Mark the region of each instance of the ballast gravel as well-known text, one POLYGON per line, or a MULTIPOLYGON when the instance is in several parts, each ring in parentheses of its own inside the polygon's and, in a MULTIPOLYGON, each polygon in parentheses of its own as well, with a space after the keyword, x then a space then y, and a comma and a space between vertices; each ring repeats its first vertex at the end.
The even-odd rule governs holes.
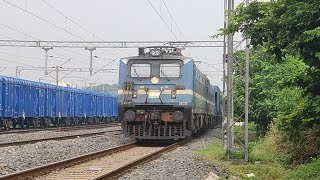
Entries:
POLYGON ((201 157, 194 152, 195 150, 199 149, 204 148, 210 143, 214 141, 214 135, 218 135, 217 134, 216 130, 208 130, 203 136, 196 139, 184 146, 180 147, 175 150, 168 153, 164 154, 159 158, 153 161, 144 164, 138 167, 118 178, 120 180, 169 180, 173 179, 178 180, 203 180, 207 178, 209 172, 215 172, 219 171, 219 167, 217 167, 204 161, 201 157))
POLYGON ((121 129, 120 126, 111 126, 109 127, 93 129, 86 129, 67 131, 60 131, 59 133, 58 129, 53 131, 54 130, 42 131, 38 131, 34 132, 24 133, 18 134, 20 133, 5 134, 1 134, 0 137, 0 143, 6 143, 10 142, 23 141, 37 139, 50 138, 63 136, 67 136, 81 134, 91 133, 95 133, 109 131, 119 130, 121 129))
MULTIPOLYGON (((13 146, 0 148, 0 176, 43 165, 50 163, 55 162, 74 157, 85 154, 94 152, 132 142, 130 138, 118 133, 105 133, 105 134, 97 136, 57 141, 47 141, 39 142, 34 144, 30 144, 19 146, 13 146)), ((34 133, 28 133, 27 136, 32 134, 34 133)), ((91 128, 90 132, 94 131, 91 128)), ((110 130, 109 128, 106 129, 110 130)))

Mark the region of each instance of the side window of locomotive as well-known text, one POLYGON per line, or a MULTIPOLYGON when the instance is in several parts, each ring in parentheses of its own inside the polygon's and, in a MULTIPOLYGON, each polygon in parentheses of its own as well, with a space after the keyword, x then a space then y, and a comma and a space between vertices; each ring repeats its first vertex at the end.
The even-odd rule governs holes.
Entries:
POLYGON ((132 64, 131 67, 131 77, 150 77, 151 75, 151 68, 150 64, 132 64))
POLYGON ((160 64, 160 77, 166 77, 164 78, 175 77, 180 77, 181 69, 180 64, 176 63, 173 63, 169 64, 160 64))

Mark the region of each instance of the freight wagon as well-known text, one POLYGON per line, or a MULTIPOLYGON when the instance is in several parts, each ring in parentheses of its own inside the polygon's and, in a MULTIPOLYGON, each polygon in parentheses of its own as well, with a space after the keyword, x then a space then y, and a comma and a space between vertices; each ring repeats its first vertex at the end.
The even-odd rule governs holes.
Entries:
POLYGON ((4 128, 7 129, 11 127, 31 127, 46 127, 51 125, 60 126, 103 123, 114 121, 118 118, 117 96, 112 94, 105 93, 67 87, 58 86, 50 84, 37 82, 9 77, 0 76, 0 129, 4 128))

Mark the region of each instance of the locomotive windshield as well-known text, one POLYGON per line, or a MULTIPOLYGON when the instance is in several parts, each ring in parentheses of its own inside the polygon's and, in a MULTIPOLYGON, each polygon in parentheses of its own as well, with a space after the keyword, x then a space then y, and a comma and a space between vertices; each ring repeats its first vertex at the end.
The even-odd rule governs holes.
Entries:
POLYGON ((134 60, 130 60, 129 64, 130 68, 130 76, 133 78, 137 78, 141 81, 141 78, 147 78, 156 76, 157 77, 169 79, 167 78, 179 78, 181 75, 181 67, 184 63, 180 60, 151 60, 153 61, 134 59, 134 60), (147 63, 145 62, 148 61, 147 63))
POLYGON ((137 78, 144 77, 150 77, 151 72, 151 68, 150 64, 132 64, 131 67, 131 77, 139 77, 137 78))
POLYGON ((166 77, 164 78, 173 77, 179 77, 180 75, 180 64, 176 63, 171 63, 173 64, 160 64, 160 77, 166 77))

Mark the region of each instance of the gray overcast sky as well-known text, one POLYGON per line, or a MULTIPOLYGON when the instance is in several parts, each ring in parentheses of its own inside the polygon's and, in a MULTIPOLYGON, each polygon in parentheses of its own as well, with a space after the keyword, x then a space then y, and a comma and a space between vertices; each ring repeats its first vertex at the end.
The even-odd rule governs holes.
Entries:
MULTIPOLYGON (((56 25, 64 28, 76 35, 87 40, 100 40, 83 30, 61 15, 45 3, 45 1, 74 21, 80 24, 91 32, 105 41, 134 40, 176 40, 172 34, 161 20, 147 0, 73 0, 5 0, 8 2, 0 0, 0 39, 36 40, 34 38, 45 40, 81 40, 49 24, 30 15, 7 3, 9 2, 26 10, 56 25), (17 32, 16 30, 24 33, 27 35, 17 32)), ((223 27, 223 0, 165 0, 166 4, 177 23, 183 34, 183 38, 180 34, 178 29, 171 20, 169 14, 161 0, 150 0, 150 1, 168 24, 173 30, 180 40, 210 40, 209 36, 217 33, 219 28, 223 27)), ((15 66, 44 66, 44 50, 37 48, 22 48, 0 47, 0 75, 15 76, 15 66)), ((56 48, 48 52, 55 58, 49 58, 49 67, 61 64, 69 58, 73 59, 64 65, 64 67, 83 67, 88 68, 89 64, 89 52, 82 49, 62 49, 56 48)), ((202 71, 216 71, 223 68, 221 64, 222 48, 194 48, 188 50, 195 60, 201 60, 211 64, 215 64, 216 69, 203 64, 199 66, 202 71)), ((83 86, 85 78, 89 82, 117 84, 118 73, 98 73, 91 77, 86 73, 73 73, 61 82, 67 82, 83 86)), ((94 68, 98 69, 102 67, 113 59, 120 57, 124 57, 128 55, 116 49, 109 50, 117 56, 112 55, 102 50, 95 50, 93 54, 99 57, 94 60, 94 68)), ((49 76, 45 76, 43 72, 23 70, 21 73, 21 78, 38 81, 53 82, 55 81, 49 76)), ((221 73, 216 72, 212 72, 207 74, 213 84, 221 85, 221 73)), ((137 49, 122 49, 132 55, 137 54, 137 49)), ((118 68, 118 59, 113 63, 106 68, 118 68)), ((60 77, 66 76, 67 72, 61 72, 60 77)), ((236 4, 242 1, 236 0, 236 4)), ((56 76, 53 72, 51 76, 56 76)))

